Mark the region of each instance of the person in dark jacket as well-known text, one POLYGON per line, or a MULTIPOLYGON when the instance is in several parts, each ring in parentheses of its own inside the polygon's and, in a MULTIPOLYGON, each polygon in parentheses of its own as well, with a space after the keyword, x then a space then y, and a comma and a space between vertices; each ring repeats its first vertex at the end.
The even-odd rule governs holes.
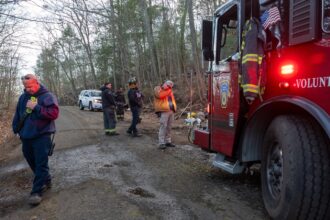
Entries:
POLYGON ((124 120, 125 109, 126 103, 125 95, 123 93, 123 88, 121 87, 117 90, 115 99, 117 106, 117 112, 116 110, 118 120, 124 120))
POLYGON ((127 131, 127 133, 132 135, 133 137, 137 137, 141 136, 137 129, 137 124, 141 121, 140 117, 140 113, 142 108, 143 100, 143 96, 141 92, 139 90, 137 85, 137 81, 135 77, 133 77, 129 79, 129 87, 128 96, 129 104, 132 114, 132 121, 130 126, 127 131))
POLYGON ((24 93, 19 98, 12 124, 12 127, 15 134, 19 135, 22 143, 22 148, 23 154, 30 167, 34 174, 33 186, 28 201, 30 205, 38 205, 41 201, 43 192, 51 187, 51 177, 49 173, 48 158, 48 154, 51 148, 52 143, 51 136, 56 130, 54 120, 59 116, 59 109, 57 101, 54 95, 47 90, 44 86, 40 84, 36 76, 32 74, 28 74, 21 78, 24 86, 24 93))
POLYGON ((102 102, 103 114, 104 124, 105 134, 111 136, 115 135, 119 135, 116 131, 116 108, 115 95, 112 91, 112 85, 110 82, 106 82, 100 89, 102 92, 102 102))

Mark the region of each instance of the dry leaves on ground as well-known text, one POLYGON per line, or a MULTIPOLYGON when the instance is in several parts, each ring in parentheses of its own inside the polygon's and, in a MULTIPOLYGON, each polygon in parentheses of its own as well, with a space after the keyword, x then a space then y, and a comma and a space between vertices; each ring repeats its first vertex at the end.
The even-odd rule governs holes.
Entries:
POLYGON ((14 112, 10 110, 3 110, 2 108, 0 115, 0 145, 1 145, 7 141, 14 136, 13 134, 11 125, 12 121, 13 114, 14 112))

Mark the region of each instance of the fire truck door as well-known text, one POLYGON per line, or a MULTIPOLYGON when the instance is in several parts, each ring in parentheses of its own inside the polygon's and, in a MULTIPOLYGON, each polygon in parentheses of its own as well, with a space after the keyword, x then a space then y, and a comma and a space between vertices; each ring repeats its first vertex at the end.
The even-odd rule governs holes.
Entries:
POLYGON ((218 74, 214 74, 210 83, 212 84, 211 103, 211 113, 210 117, 211 135, 211 149, 215 151, 223 154, 228 156, 232 156, 235 136, 240 105, 239 88, 238 79, 239 71, 238 62, 233 60, 221 64, 221 70, 218 74))

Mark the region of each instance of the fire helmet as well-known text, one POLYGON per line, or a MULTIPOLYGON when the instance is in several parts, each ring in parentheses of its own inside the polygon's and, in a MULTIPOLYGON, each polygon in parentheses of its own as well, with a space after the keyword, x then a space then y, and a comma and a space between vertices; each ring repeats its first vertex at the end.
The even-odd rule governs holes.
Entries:
POLYGON ((137 81, 136 77, 130 77, 128 81, 129 84, 136 84, 137 82, 137 81))

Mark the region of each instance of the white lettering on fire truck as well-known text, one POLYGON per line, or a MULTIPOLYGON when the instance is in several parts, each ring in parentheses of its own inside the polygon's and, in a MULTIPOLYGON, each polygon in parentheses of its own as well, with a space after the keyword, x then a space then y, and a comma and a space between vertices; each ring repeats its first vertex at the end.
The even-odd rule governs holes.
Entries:
POLYGON ((304 88, 302 89, 309 88, 319 88, 330 87, 330 76, 325 76, 327 77, 320 77, 310 78, 296 79, 296 81, 295 86, 298 88, 304 88))

